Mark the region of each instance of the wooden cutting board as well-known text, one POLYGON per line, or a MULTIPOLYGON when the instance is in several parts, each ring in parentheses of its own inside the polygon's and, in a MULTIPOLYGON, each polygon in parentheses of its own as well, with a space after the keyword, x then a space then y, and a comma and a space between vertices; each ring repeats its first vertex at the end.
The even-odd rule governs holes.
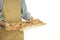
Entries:
POLYGON ((2 12, 3 18, 7 21, 5 22, 11 23, 21 22, 19 23, 23 22, 21 20, 21 9, 20 0, 3 0, 3 5, 2 12))

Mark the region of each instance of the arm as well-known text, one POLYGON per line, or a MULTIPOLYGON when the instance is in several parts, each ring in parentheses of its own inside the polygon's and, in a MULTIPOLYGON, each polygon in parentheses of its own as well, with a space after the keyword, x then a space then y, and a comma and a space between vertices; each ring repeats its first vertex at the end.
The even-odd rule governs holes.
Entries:
POLYGON ((28 20, 32 18, 33 18, 29 12, 27 10, 25 0, 21 0, 21 9, 22 17, 23 19, 28 20))
POLYGON ((0 0, 0 10, 1 10, 3 2, 3 0, 0 0))
POLYGON ((0 21, 3 20, 1 9, 2 11, 2 8, 3 0, 0 0, 0 21))
POLYGON ((0 26, 4 26, 5 24, 5 22, 2 16, 2 13, 0 11, 0 26))

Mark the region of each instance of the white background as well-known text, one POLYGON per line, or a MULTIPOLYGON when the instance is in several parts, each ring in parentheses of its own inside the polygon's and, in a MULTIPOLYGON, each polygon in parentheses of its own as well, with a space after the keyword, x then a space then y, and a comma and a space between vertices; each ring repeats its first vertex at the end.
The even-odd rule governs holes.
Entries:
POLYGON ((24 36, 25 38, 23 39, 28 40, 60 40, 60 0, 26 0, 27 7, 28 9, 28 13, 29 11, 34 18, 39 18, 40 20, 45 22, 46 24, 46 25, 34 28, 30 28, 24 31, 24 36))

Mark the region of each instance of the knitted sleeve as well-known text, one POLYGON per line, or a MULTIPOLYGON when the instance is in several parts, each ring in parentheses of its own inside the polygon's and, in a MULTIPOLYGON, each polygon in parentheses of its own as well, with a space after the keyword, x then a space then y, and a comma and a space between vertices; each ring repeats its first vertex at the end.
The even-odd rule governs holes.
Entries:
POLYGON ((26 5, 25 0, 21 0, 21 8, 22 18, 26 20, 33 18, 29 12, 28 13, 26 5))

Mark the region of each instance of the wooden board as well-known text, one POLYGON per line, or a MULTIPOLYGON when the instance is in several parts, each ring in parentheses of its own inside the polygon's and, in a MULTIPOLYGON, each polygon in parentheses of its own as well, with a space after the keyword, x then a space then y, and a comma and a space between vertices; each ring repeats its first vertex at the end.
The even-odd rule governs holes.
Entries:
POLYGON ((20 0, 3 0, 3 4, 2 13, 3 17, 6 21, 7 22, 12 23, 21 22, 19 23, 23 22, 21 20, 21 11, 20 0))

